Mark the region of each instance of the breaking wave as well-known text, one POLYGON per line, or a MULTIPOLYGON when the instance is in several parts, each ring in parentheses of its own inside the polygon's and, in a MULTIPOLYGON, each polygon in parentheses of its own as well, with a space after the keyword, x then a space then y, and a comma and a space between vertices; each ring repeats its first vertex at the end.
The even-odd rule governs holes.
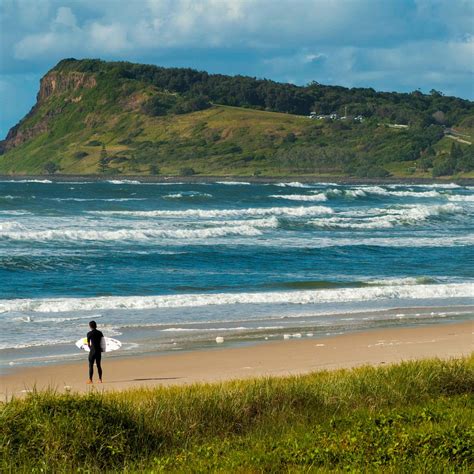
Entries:
POLYGON ((327 199, 326 195, 322 193, 317 193, 319 194, 307 195, 271 195, 268 197, 274 198, 290 200, 297 201, 326 201, 327 199))
POLYGON ((134 201, 143 201, 148 199, 146 198, 47 198, 45 199, 60 202, 65 201, 88 202, 101 202, 99 201, 106 202, 111 202, 134 201))
POLYGON ((402 278, 387 278, 371 280, 366 283, 372 285, 384 286, 405 285, 415 285, 432 284, 437 283, 436 279, 429 277, 406 277, 402 278))
POLYGON ((34 183, 47 184, 51 184, 54 182, 53 181, 45 179, 44 180, 34 179, 23 179, 21 180, 4 180, 0 181, 0 182, 9 183, 34 183))
POLYGON ((111 184, 119 185, 124 184, 134 184, 132 185, 139 184, 143 184, 139 181, 135 180, 107 180, 108 183, 111 184))
POLYGON ((251 185, 251 183, 242 181, 217 181, 216 184, 225 185, 251 185))
POLYGON ((181 217, 186 218, 190 217, 211 218, 229 217, 250 216, 272 216, 299 217, 326 214, 331 214, 334 212, 331 208, 323 206, 309 206, 307 207, 280 207, 258 208, 228 209, 215 209, 211 210, 201 209, 189 209, 180 211, 166 210, 142 211, 90 211, 91 214, 102 215, 111 215, 137 217, 181 217))
POLYGON ((463 212, 462 208, 453 204, 444 204, 446 205, 428 206, 409 206, 398 209, 377 209, 382 215, 369 216, 351 217, 353 216, 343 217, 338 216, 327 218, 312 219, 309 223, 316 227, 350 229, 377 229, 390 228, 399 225, 418 225, 433 217, 438 217, 442 215, 458 214, 463 212))
POLYGON ((209 198, 213 197, 212 194, 192 191, 188 192, 173 193, 163 196, 164 199, 177 199, 188 198, 192 199, 197 198, 209 198))
POLYGON ((459 202, 474 202, 474 195, 452 195, 448 197, 449 202, 450 201, 459 202))
POLYGON ((304 188, 310 188, 313 186, 299 182, 293 182, 285 183, 281 182, 283 183, 279 183, 273 184, 276 186, 281 187, 285 187, 304 188))
POLYGON ((41 317, 23 316, 14 318, 10 321, 16 322, 31 323, 36 323, 40 324, 45 323, 55 323, 60 324, 71 321, 86 320, 84 319, 90 320, 91 318, 98 319, 103 316, 99 314, 93 314, 95 315, 90 315, 70 317, 41 317))
POLYGON ((407 299, 411 300, 424 299, 462 298, 471 297, 474 293, 474 283, 460 283, 458 284, 400 285, 389 286, 385 285, 372 287, 274 292, 199 294, 166 295, 154 296, 127 296, 82 298, 28 299, 0 300, 0 312, 26 311, 40 313, 51 313, 77 311, 117 310, 168 308, 201 307, 215 305, 254 304, 293 304, 300 305, 339 302, 337 303, 376 300, 407 299))
POLYGON ((389 197, 391 196, 396 197, 432 198, 441 197, 445 195, 437 191, 412 191, 408 190, 400 191, 394 191, 385 189, 379 186, 366 186, 358 188, 342 190, 340 189, 328 189, 325 194, 328 196, 336 197, 340 196, 353 198, 362 197, 366 197, 370 195, 389 197))
POLYGON ((129 229, 107 230, 56 229, 37 231, 19 231, 4 230, 0 229, 0 239, 5 239, 21 241, 53 241, 57 240, 72 241, 145 241, 163 238, 166 239, 200 239, 230 236, 258 236, 262 234, 257 225, 246 224, 248 225, 217 227, 198 229, 129 229))

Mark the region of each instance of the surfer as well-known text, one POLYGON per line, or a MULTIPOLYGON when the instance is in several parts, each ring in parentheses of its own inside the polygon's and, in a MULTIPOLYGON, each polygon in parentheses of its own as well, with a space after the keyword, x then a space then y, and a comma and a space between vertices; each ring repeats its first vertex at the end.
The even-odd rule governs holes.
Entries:
POLYGON ((102 332, 97 329, 97 325, 95 321, 90 321, 89 326, 91 331, 87 333, 87 343, 90 349, 89 356, 89 379, 88 384, 93 384, 93 368, 94 362, 96 363, 99 377, 99 383, 102 383, 101 353, 102 352, 101 343, 102 338, 104 337, 102 332))

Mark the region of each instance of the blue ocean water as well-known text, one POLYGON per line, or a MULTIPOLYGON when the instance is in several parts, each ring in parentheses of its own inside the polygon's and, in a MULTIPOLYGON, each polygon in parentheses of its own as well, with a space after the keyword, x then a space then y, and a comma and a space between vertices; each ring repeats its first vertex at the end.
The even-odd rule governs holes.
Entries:
POLYGON ((124 180, 101 182, 51 182, 47 180, 4 181, 0 182, 0 358, 3 366, 31 365, 81 357, 73 343, 87 331, 88 320, 95 319, 106 335, 118 337, 125 345, 121 355, 196 348, 215 344, 215 336, 224 336, 227 343, 292 337, 313 337, 369 328, 471 319, 474 290, 473 240, 474 214, 474 188, 453 184, 413 185, 339 185, 335 183, 295 183, 253 184, 241 182, 192 183, 142 183, 124 180))

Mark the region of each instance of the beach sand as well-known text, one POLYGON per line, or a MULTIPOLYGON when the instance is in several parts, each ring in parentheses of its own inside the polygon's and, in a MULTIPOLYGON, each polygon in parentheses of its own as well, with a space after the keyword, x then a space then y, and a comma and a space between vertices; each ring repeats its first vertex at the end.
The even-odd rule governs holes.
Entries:
POLYGON ((21 396, 34 388, 41 390, 51 388, 60 392, 69 391, 76 392, 120 390, 141 386, 179 385, 266 376, 280 376, 309 373, 315 371, 371 365, 375 366, 409 360, 438 357, 444 359, 466 356, 472 352, 474 347, 474 321, 460 323, 378 330, 321 338, 307 338, 275 341, 228 349, 223 345, 216 345, 216 349, 141 357, 116 357, 109 360, 105 354, 103 358, 104 384, 86 385, 88 371, 87 354, 84 352, 84 362, 78 363, 24 368, 2 376, 0 391, 1 399, 8 399, 14 396, 21 396))

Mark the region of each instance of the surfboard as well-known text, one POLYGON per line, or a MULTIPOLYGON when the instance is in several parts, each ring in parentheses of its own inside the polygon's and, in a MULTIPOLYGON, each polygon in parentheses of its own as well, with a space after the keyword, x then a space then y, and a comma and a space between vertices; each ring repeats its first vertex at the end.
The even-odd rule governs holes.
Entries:
MULTIPOLYGON (((109 352, 117 350, 122 346, 121 342, 115 339, 107 337, 103 337, 101 340, 101 346, 102 352, 109 352)), ((78 340, 75 344, 78 348, 88 352, 90 351, 89 347, 87 343, 87 336, 78 340)))

